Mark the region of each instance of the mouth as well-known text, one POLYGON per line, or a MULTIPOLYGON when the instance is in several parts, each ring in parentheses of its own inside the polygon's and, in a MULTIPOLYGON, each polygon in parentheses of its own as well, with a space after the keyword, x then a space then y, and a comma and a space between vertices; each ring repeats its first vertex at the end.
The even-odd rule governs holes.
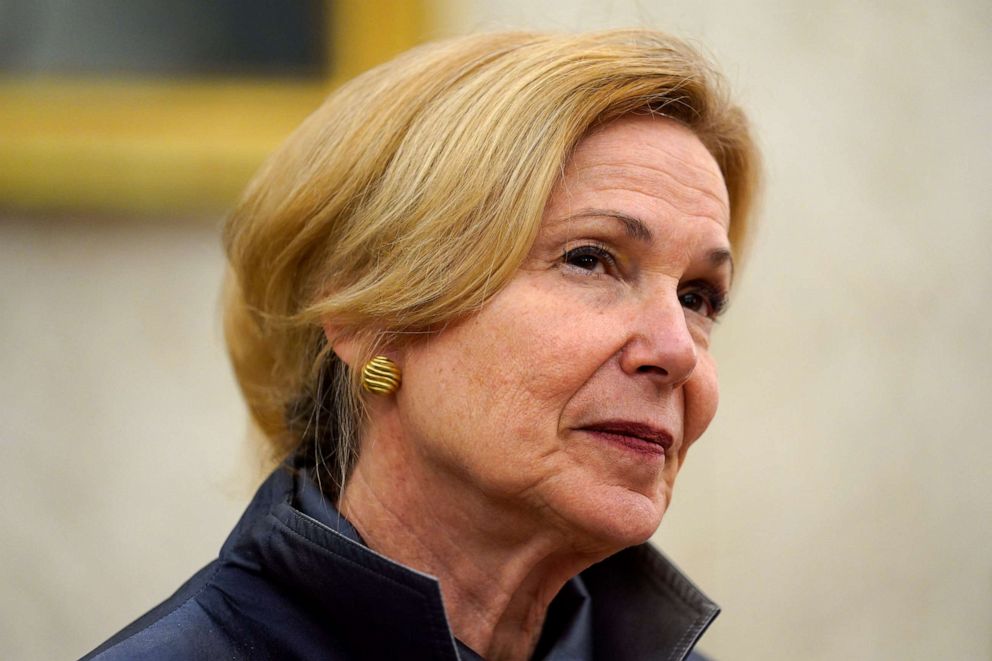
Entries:
POLYGON ((601 422, 582 427, 581 431, 591 433, 605 441, 617 443, 633 450, 648 454, 664 454, 671 450, 674 441, 672 435, 663 429, 647 424, 629 421, 616 420, 601 422))

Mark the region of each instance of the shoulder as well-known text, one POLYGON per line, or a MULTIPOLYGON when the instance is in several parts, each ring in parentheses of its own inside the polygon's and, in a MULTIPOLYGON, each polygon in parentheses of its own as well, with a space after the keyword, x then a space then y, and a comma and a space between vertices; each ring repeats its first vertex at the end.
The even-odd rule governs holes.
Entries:
POLYGON ((337 603, 337 592, 323 590, 318 578, 326 571, 327 558, 301 540, 299 532, 290 528, 292 476, 278 470, 262 486, 221 549, 219 557, 188 580, 174 594, 83 658, 87 660, 109 661, 120 659, 277 659, 286 658, 333 659, 348 658, 346 643, 349 603, 338 603, 338 618, 331 618, 321 599, 337 603))
POLYGON ((236 649, 235 642, 219 627, 199 599, 207 591, 211 589, 219 568, 218 563, 214 562, 199 571, 170 597, 130 624, 83 658, 87 661, 108 661, 120 659, 200 659, 220 657, 236 659, 247 656, 236 649))

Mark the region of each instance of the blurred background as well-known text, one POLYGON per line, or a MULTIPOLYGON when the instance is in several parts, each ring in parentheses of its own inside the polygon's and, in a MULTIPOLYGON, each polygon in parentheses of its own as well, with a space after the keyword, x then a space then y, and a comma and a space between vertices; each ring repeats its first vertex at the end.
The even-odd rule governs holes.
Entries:
POLYGON ((636 25, 660 28, 687 37, 718 60, 754 121, 766 156, 767 180, 759 236, 714 345, 721 368, 723 399, 718 419, 690 457, 656 542, 724 609, 701 648, 720 659, 992 659, 992 185, 992 5, 985 0, 799 3, 782 0, 365 0, 270 3, 257 0, 0 0, 0 382, 0 659, 77 658, 163 598, 214 555, 264 474, 224 352, 218 312, 223 259, 217 234, 222 217, 261 160, 339 82, 422 40, 475 31, 514 28, 572 30, 636 25))

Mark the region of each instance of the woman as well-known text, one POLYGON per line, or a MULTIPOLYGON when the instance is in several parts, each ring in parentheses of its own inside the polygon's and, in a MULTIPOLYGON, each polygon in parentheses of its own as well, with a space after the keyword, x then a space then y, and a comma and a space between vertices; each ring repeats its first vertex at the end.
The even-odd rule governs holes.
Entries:
POLYGON ((231 270, 225 323, 232 359, 250 410, 283 463, 261 489, 216 559, 165 602, 97 650, 92 658, 232 658, 617 659, 684 658, 718 610, 646 542, 662 520, 678 470, 717 409, 717 381, 708 346, 714 322, 725 306, 755 187, 756 155, 743 114, 729 102, 714 71, 683 42, 654 32, 631 30, 581 35, 501 34, 463 38, 416 49, 342 87, 294 133, 257 175, 224 230, 231 270))

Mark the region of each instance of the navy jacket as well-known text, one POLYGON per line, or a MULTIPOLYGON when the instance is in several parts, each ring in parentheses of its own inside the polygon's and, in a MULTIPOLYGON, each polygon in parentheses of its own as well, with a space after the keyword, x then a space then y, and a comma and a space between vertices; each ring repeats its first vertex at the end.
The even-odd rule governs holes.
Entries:
MULTIPOLYGON (((437 579, 390 561, 341 532, 341 517, 326 500, 300 497, 317 490, 303 474, 280 467, 263 484, 215 560, 191 578, 176 593, 83 658, 101 660, 277 659, 281 660, 424 659, 459 661, 458 649, 446 618, 437 579)), ((624 550, 580 574, 591 600, 592 640, 595 658, 617 660, 686 659, 698 639, 720 610, 654 548, 647 544, 624 550)))

